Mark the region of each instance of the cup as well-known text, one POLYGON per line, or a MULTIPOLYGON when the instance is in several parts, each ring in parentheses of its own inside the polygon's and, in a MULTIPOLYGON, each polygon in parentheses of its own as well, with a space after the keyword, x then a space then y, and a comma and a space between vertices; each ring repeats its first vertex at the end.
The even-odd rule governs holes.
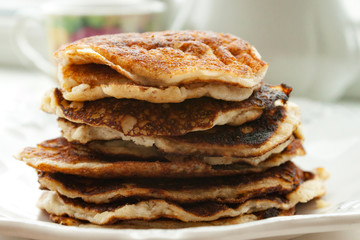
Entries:
POLYGON ((88 36, 126 32, 139 32, 163 30, 167 28, 180 28, 185 20, 186 16, 183 8, 182 13, 172 19, 164 19, 166 9, 168 5, 166 2, 157 0, 98 0, 92 1, 78 0, 76 1, 61 1, 49 2, 43 5, 39 8, 31 9, 26 9, 19 12, 17 21, 14 30, 14 39, 20 53, 26 58, 33 62, 36 67, 43 72, 51 76, 56 76, 56 69, 52 60, 52 54, 63 44, 71 42, 88 36), (30 44, 26 34, 26 24, 30 21, 35 22, 43 27, 46 33, 47 39, 47 48, 49 53, 48 57, 44 56, 30 44))
POLYGON ((187 20, 185 27, 233 33, 248 41, 255 46, 269 66, 265 81, 273 84, 286 83, 294 88, 293 92, 294 96, 311 98, 319 100, 334 101, 342 97, 348 87, 360 78, 360 20, 359 16, 360 6, 358 0, 218 0, 197 0, 192 9, 192 14, 187 20))

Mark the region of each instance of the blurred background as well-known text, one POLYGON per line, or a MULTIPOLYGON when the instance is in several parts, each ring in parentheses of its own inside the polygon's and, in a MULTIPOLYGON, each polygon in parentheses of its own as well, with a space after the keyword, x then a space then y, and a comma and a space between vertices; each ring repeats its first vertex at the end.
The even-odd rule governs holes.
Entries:
POLYGON ((122 32, 138 32, 162 30, 194 29, 209 30, 236 34, 256 47, 262 56, 270 65, 265 81, 271 83, 286 83, 294 88, 293 96, 325 101, 334 101, 345 99, 360 101, 360 0, 354 0, 121 0, 83 1, 79 0, 65 1, 37 0, 0 1, 0 78, 10 78, 21 71, 50 79, 54 76, 54 67, 50 56, 61 44, 92 35, 122 32))

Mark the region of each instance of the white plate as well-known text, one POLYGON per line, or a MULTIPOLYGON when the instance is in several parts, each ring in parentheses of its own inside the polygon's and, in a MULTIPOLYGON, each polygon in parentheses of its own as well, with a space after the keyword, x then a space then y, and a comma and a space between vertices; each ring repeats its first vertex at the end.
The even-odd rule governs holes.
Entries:
POLYGON ((11 155, 15 154, 18 149, 58 135, 60 131, 56 128, 55 117, 43 114, 38 109, 40 99, 33 100, 40 90, 36 89, 32 94, 25 95, 30 89, 25 87, 22 92, 18 90, 17 98, 12 95, 0 96, 0 102, 16 102, 18 107, 2 106, 2 110, 7 113, 0 118, 1 133, 0 154, 0 234, 38 239, 174 239, 252 239, 293 235, 318 232, 341 230, 360 227, 360 188, 359 181, 360 157, 360 106, 346 104, 340 105, 322 104, 299 99, 295 100, 302 106, 304 130, 306 138, 305 146, 307 150, 307 156, 295 159, 295 163, 308 170, 322 165, 332 174, 327 183, 328 194, 322 199, 330 204, 327 208, 317 209, 315 202, 300 206, 297 210, 297 215, 289 217, 277 217, 250 223, 229 226, 207 227, 173 230, 128 230, 68 227, 52 223, 48 219, 46 215, 37 209, 35 205, 40 193, 37 182, 35 171, 21 162, 13 160, 11 155))

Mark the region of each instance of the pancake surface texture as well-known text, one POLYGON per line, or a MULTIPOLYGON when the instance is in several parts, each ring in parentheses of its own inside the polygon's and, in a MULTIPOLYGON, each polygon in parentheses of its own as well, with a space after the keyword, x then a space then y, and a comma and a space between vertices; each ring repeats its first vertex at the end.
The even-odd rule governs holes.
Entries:
POLYGON ((107 98, 95 101, 77 102, 66 101, 59 89, 55 89, 43 98, 42 109, 47 112, 55 114, 72 122, 81 123, 96 127, 107 127, 117 131, 127 136, 174 136, 183 135, 189 132, 205 130, 209 129, 217 125, 222 125, 227 124, 235 126, 254 120, 261 116, 263 110, 272 107, 277 101, 286 102, 291 89, 284 85, 276 86, 270 86, 263 83, 260 88, 255 91, 250 98, 241 102, 230 102, 206 98, 191 99, 181 103, 163 104, 157 104, 136 100, 107 98))
MULTIPOLYGON (((74 141, 82 143, 97 140, 107 140, 120 139, 128 141, 131 140, 137 144, 150 147, 155 146, 162 152, 172 154, 196 156, 211 164, 229 164, 237 162, 244 162, 252 163, 254 158, 261 157, 259 162, 264 160, 273 153, 282 151, 291 141, 292 136, 299 126, 300 122, 300 111, 298 106, 290 102, 283 106, 277 106, 264 112, 260 118, 254 121, 243 124, 240 126, 218 126, 206 131, 191 132, 182 136, 166 137, 130 136, 126 136, 122 133, 108 128, 98 127, 93 127, 83 124, 75 124, 65 120, 60 120, 59 124, 62 129, 63 136, 69 141, 74 141)), ((253 164, 258 165, 258 162, 253 164)))
POLYGON ((302 183, 310 173, 305 173, 289 161, 279 167, 274 167, 259 173, 253 173, 230 176, 218 177, 209 178, 209 177, 195 179, 191 178, 184 179, 178 178, 156 178, 152 179, 146 178, 116 179, 103 179, 87 178, 56 173, 39 173, 39 181, 42 188, 58 192, 62 195, 72 198, 82 198, 85 202, 102 203, 110 202, 117 199, 129 197, 162 199, 184 203, 188 202, 211 201, 215 201, 225 203, 240 203, 250 198, 273 193, 287 193, 292 191, 302 183))
POLYGON ((38 203, 38 206, 51 214, 60 216, 65 215, 97 224, 113 224, 120 220, 138 219, 147 220, 153 220, 161 218, 167 218, 180 220, 185 222, 194 221, 212 221, 226 217, 236 217, 245 214, 263 211, 273 208, 288 210, 292 208, 300 202, 307 202, 314 198, 322 196, 325 192, 324 187, 323 180, 316 176, 308 180, 301 184, 293 191, 285 195, 278 194, 272 195, 266 195, 261 197, 251 198, 241 203, 235 204, 227 204, 209 201, 198 203, 191 203, 181 204, 159 199, 142 200, 132 199, 125 199, 109 203, 99 204, 88 203, 78 199, 71 199, 51 191, 44 194, 38 203))
POLYGON ((16 157, 25 162, 30 166, 38 170, 48 172, 58 172, 88 177, 101 178, 134 177, 163 177, 165 171, 167 177, 183 177, 187 178, 192 177, 221 176, 238 174, 252 172, 261 172, 271 167, 277 166, 289 160, 294 157, 304 155, 305 153, 300 139, 296 139, 285 148, 283 152, 273 155, 255 167, 247 164, 215 165, 217 166, 210 165, 199 159, 176 161, 171 161, 167 159, 154 149, 141 147, 139 150, 135 144, 126 143, 124 151, 113 154, 106 154, 92 150, 91 144, 97 144, 93 142, 85 146, 69 143, 63 138, 59 138, 42 142, 36 147, 27 147, 16 157))
POLYGON ((271 208, 264 211, 260 211, 255 213, 242 214, 236 217, 224 218, 219 219, 214 221, 200 222, 185 222, 177 220, 165 219, 161 219, 149 221, 141 220, 122 220, 114 224, 108 225, 100 225, 93 224, 83 220, 80 220, 63 215, 59 216, 54 214, 50 214, 50 219, 54 222, 64 225, 71 226, 101 228, 130 229, 173 229, 194 227, 209 226, 218 226, 227 225, 240 224, 272 217, 281 216, 289 216, 294 215, 295 211, 295 207, 288 210, 284 210, 273 208, 271 208))
POLYGON ((268 66, 261 58, 255 48, 243 40, 231 34, 221 34, 208 31, 179 31, 170 32, 132 33, 97 36, 86 38, 67 45, 62 48, 54 54, 59 65, 59 79, 66 99, 79 101, 100 99, 104 97, 131 98, 153 102, 180 102, 188 98, 210 96, 214 98, 232 101, 242 101, 250 96, 254 87, 258 85, 264 76, 268 66), (95 64, 104 65, 99 67, 95 64))

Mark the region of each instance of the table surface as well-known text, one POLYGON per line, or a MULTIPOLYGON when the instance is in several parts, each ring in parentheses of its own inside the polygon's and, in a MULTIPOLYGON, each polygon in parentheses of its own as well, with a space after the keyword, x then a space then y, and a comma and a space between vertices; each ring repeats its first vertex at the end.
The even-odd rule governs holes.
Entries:
MULTIPOLYGON (((47 90, 56 85, 56 81, 51 81, 48 77, 36 72, 31 72, 24 70, 4 68, 0 68, 0 83, 3 87, 2 94, 12 94, 11 90, 18 88, 26 88, 33 93, 30 95, 38 94, 40 99, 43 93, 47 90)), ((351 240, 360 238, 360 230, 349 230, 347 231, 330 232, 324 233, 308 234, 296 237, 290 239, 303 240, 310 240, 314 239, 319 240, 325 239, 327 240, 340 239, 344 240, 351 239, 351 240)), ((24 238, 19 238, 0 235, 0 240, 19 240, 24 238)), ((1 104, 9 104, 5 102, 0 102, 0 107, 2 107, 1 104)), ((360 103, 353 103, 356 105, 360 104, 360 103)), ((25 98, 28 96, 24 96, 25 98)))

